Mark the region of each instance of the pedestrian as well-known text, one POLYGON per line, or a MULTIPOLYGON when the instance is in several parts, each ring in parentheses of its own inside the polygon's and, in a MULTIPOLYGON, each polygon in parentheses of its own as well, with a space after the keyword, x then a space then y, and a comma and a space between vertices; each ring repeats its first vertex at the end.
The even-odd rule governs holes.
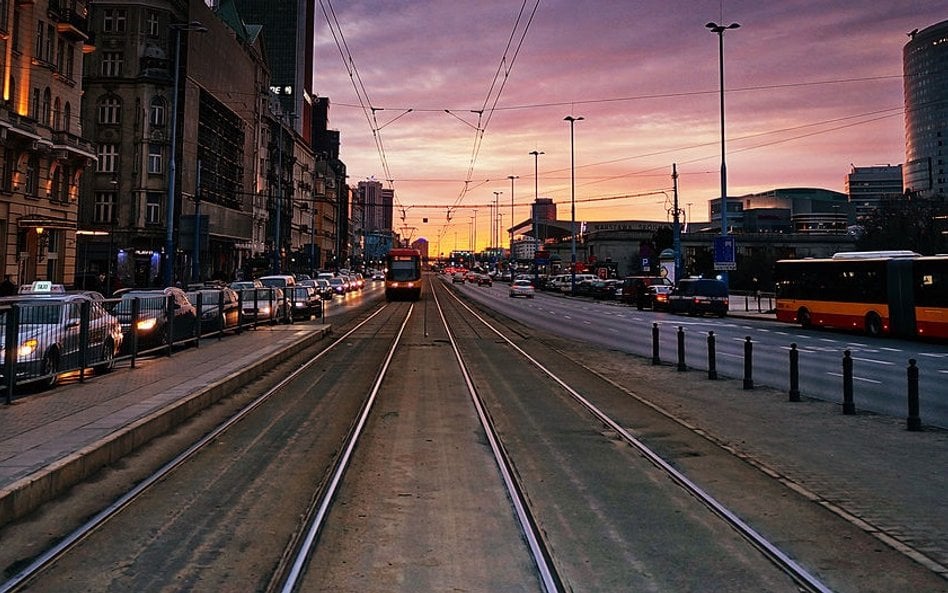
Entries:
POLYGON ((9 274, 7 274, 2 282, 0 282, 0 296, 12 296, 17 294, 17 286, 13 283, 9 274))

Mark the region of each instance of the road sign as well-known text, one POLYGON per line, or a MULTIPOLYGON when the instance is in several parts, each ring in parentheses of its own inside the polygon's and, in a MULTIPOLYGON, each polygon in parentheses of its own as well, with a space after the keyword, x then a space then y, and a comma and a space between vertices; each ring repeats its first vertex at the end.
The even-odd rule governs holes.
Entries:
POLYGON ((736 270, 736 244, 734 236, 718 236, 714 238, 714 269, 729 271, 736 270))

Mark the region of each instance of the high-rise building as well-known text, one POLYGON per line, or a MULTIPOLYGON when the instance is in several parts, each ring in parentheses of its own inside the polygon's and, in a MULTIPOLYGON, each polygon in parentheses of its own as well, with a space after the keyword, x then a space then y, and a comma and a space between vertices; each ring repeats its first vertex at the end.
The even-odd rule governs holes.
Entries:
POLYGON ((845 192, 848 196, 850 204, 854 207, 857 218, 862 218, 881 205, 882 201, 899 197, 903 192, 902 165, 890 165, 859 167, 853 165, 845 180, 845 192))
POLYGON ((316 13, 314 0, 236 0, 236 5, 245 22, 262 26, 262 38, 271 72, 270 91, 279 97, 284 113, 292 116, 292 126, 308 143, 312 143, 313 110, 316 99, 314 87, 314 69, 316 13))
POLYGON ((909 33, 910 40, 903 48, 903 73, 904 87, 906 160, 903 169, 904 189, 908 192, 916 192, 923 196, 948 193, 948 175, 945 171, 945 144, 948 139, 948 19, 922 30, 909 33))

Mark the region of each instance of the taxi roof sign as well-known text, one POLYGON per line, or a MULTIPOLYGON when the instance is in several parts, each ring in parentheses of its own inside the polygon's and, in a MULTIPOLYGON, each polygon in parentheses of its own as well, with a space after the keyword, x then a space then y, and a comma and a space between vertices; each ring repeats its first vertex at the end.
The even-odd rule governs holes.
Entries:
POLYGON ((50 281, 35 281, 28 285, 23 285, 18 290, 18 294, 40 294, 44 293, 49 294, 58 294, 65 293, 65 287, 61 284, 55 284, 50 281))

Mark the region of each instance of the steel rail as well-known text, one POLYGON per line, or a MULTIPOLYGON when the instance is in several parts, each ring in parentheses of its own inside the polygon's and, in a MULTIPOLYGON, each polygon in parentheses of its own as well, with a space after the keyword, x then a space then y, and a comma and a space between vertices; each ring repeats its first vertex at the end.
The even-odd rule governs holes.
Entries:
POLYGON ((305 535, 294 554, 293 560, 278 590, 282 593, 290 593, 296 590, 317 539, 321 531, 330 507, 347 469, 357 443, 362 433, 389 367, 414 308, 412 303, 405 317, 378 373, 375 381, 357 422, 350 434, 342 454, 338 459, 331 478, 319 499, 317 511, 311 518, 305 530, 305 535))
POLYGON ((38 556, 30 563, 9 579, 0 585, 0 593, 9 593, 17 590, 48 566, 133 502, 137 498, 180 466, 261 405, 344 340, 380 314, 388 305, 382 305, 379 309, 330 344, 303 364, 274 386, 256 398, 213 430, 123 495, 110 505, 97 513, 53 546, 38 556))
POLYGON ((701 488, 645 444, 634 436, 572 387, 517 345, 450 291, 451 296, 474 317, 537 368, 565 390, 601 422, 618 434, 646 458, 694 496, 731 526, 799 584, 811 591, 821 593, 833 593, 829 588, 712 496, 701 488))
POLYGON ((455 338, 444 315, 443 309, 434 288, 435 283, 431 283, 432 291, 437 309, 471 398, 500 472, 520 525, 522 534, 526 540, 541 579, 541 583, 547 593, 557 593, 562 590, 561 581, 555 572, 548 552, 542 541, 537 524, 529 512, 522 490, 515 478, 511 463, 499 440, 492 422, 489 418, 484 405, 474 385, 455 338))

